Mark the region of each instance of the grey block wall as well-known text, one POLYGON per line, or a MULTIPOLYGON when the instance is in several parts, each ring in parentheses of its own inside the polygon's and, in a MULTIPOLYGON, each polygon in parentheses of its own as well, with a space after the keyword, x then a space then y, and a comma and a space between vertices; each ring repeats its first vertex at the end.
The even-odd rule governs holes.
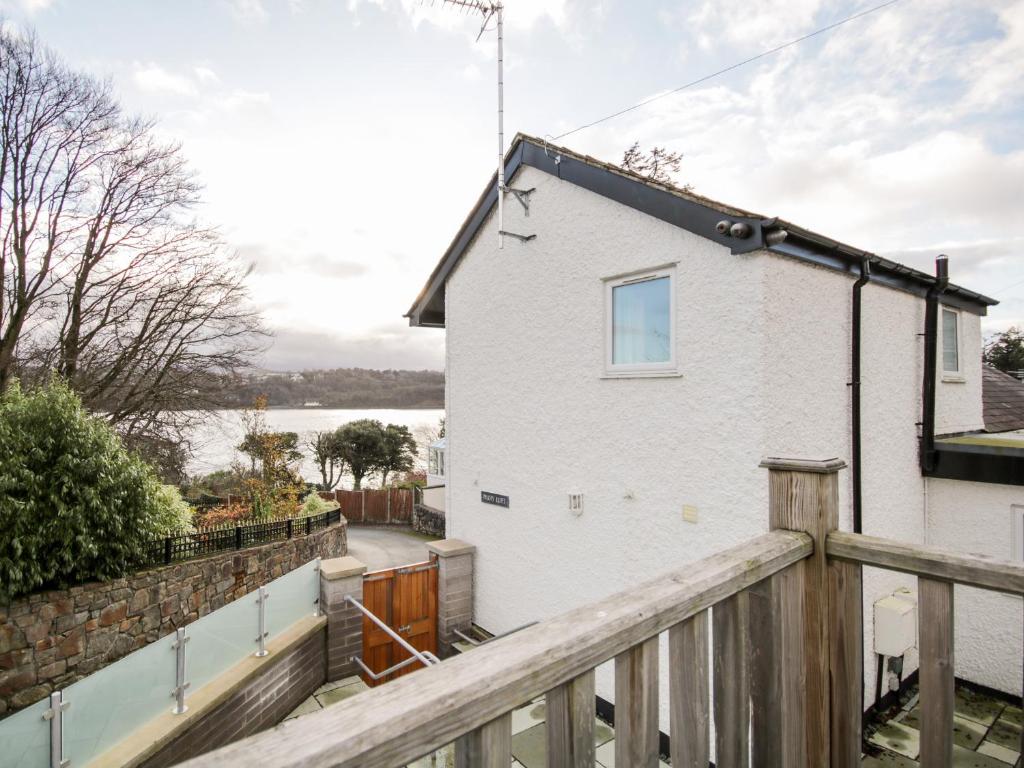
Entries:
POLYGON ((473 611, 473 562, 475 547, 456 538, 427 543, 427 548, 438 559, 438 653, 443 659, 452 654, 452 644, 459 639, 454 630, 468 631, 472 623, 473 611))
POLYGON ((359 669, 351 658, 362 656, 362 632, 363 618, 361 612, 345 600, 348 595, 362 603, 363 576, 367 566, 350 556, 324 561, 321 567, 321 609, 327 619, 327 650, 326 671, 328 680, 333 681, 358 673, 359 669))
POLYGON ((173 765, 276 725, 289 713, 316 690, 326 680, 326 631, 321 629, 280 657, 230 696, 220 705, 142 764, 146 768, 162 768, 173 765))

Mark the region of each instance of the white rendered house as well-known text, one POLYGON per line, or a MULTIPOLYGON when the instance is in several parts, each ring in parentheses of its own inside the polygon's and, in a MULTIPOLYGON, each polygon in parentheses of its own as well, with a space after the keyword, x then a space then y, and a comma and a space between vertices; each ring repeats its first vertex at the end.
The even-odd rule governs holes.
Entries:
MULTIPOLYGON (((850 467, 841 477, 842 529, 1011 558, 1015 506, 1024 504, 1024 452, 984 445, 980 318, 995 300, 797 227, 668 187, 520 134, 507 155, 503 248, 499 248, 493 178, 408 313, 412 325, 446 328, 447 535, 476 544, 474 621, 496 634, 568 610, 725 548, 767 529, 767 476, 758 464, 765 456, 843 458, 850 467), (969 445, 948 441, 964 434, 983 435, 969 445)), ((1020 693, 1021 599, 957 589, 957 674, 976 683, 1020 693)), ((916 579, 865 569, 865 706, 875 699, 874 603, 898 592, 913 604, 916 579)), ((613 699, 610 668, 598 671, 598 695, 613 699)), ((916 650, 901 653, 904 676, 916 669, 916 650)), ((667 685, 662 685, 662 725, 667 726, 667 685)))

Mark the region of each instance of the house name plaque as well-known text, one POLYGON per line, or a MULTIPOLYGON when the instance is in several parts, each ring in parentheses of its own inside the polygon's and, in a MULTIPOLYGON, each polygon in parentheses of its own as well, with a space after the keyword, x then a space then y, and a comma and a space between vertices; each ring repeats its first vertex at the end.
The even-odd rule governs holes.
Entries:
POLYGON ((481 501, 484 503, 495 505, 507 508, 509 507, 509 498, 508 496, 485 491, 481 491, 481 501))

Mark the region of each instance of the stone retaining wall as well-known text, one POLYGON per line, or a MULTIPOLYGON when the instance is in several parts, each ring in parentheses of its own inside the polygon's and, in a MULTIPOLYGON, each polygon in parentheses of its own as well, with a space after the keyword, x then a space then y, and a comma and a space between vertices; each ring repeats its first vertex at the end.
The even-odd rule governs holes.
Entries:
POLYGON ((421 504, 416 504, 413 510, 412 519, 412 526, 414 530, 421 533, 435 536, 439 538, 445 538, 445 517, 444 513, 421 504))
POLYGON ((38 593, 14 600, 10 605, 0 605, 0 718, 29 705, 124 656, 221 607, 318 556, 325 559, 347 555, 347 522, 343 521, 309 535, 145 571, 124 578, 38 593))

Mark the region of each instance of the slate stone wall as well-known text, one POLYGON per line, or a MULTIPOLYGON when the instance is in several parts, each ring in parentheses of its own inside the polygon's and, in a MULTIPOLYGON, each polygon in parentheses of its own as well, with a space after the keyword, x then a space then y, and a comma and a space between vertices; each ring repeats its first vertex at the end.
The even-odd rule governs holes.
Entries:
POLYGON ((0 718, 40 700, 132 652, 221 607, 317 557, 327 559, 347 554, 347 523, 343 518, 340 523, 308 535, 145 571, 123 578, 28 595, 0 607, 0 718))
POLYGON ((413 510, 412 519, 412 526, 415 531, 425 534, 436 536, 442 539, 445 537, 445 517, 444 513, 421 504, 416 504, 413 510))

